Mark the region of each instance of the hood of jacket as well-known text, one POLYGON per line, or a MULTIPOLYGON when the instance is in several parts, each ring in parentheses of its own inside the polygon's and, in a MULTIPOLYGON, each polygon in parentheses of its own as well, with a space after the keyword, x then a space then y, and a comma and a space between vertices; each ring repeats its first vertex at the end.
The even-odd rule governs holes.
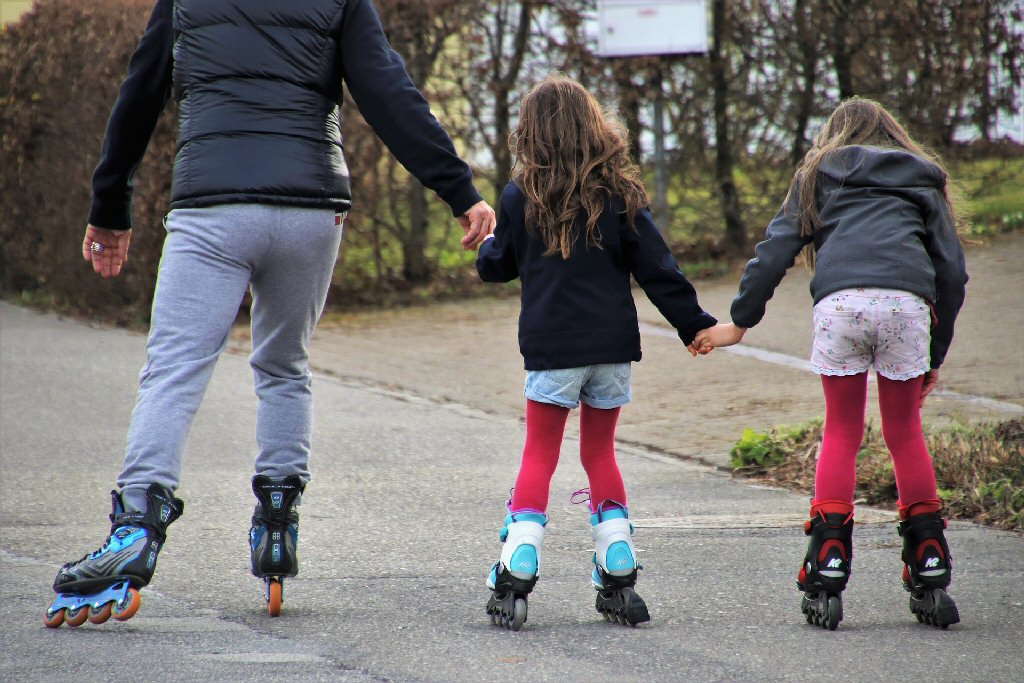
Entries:
POLYGON ((855 145, 842 147, 828 154, 820 164, 819 171, 841 185, 897 187, 946 187, 946 173, 933 163, 913 153, 899 149, 855 145))

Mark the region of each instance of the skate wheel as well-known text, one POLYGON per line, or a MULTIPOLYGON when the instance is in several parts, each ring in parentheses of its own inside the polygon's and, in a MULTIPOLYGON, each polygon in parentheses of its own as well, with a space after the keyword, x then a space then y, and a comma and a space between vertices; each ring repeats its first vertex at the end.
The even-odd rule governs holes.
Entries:
POLYGON ((112 615, 115 620, 120 621, 125 621, 133 617, 136 613, 141 605, 141 596, 138 590, 134 588, 130 588, 124 601, 113 603, 112 608, 112 615))
POLYGON ((835 630, 842 618, 842 606, 841 599, 837 596, 829 596, 827 602, 827 620, 824 620, 823 626, 827 626, 828 630, 835 630))
POLYGON ((271 617, 275 617, 280 616, 283 602, 283 589, 282 582, 278 579, 269 579, 267 583, 267 606, 268 612, 271 617))
POLYGON ((77 627, 83 624, 87 621, 89 614, 89 609, 86 605, 74 610, 68 608, 64 616, 64 623, 70 627, 77 627))
POLYGON ((521 598, 516 598, 514 602, 513 614, 509 620, 508 627, 513 631, 519 631, 526 620, 527 616, 527 604, 525 600, 521 598))
POLYGON ((109 601, 102 606, 98 611, 92 606, 89 607, 89 612, 88 619, 92 624, 99 625, 109 620, 112 614, 114 603, 113 601, 109 601))
POLYGON ((58 628, 64 623, 65 615, 64 616, 65 611, 62 607, 51 614, 49 609, 45 612, 43 623, 48 628, 58 628))

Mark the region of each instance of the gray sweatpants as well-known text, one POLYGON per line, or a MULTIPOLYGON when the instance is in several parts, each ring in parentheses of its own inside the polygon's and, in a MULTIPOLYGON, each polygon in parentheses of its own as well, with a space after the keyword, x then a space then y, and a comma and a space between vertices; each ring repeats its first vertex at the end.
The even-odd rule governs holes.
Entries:
POLYGON ((166 219, 167 234, 160 263, 147 348, 147 362, 140 374, 137 398, 128 435, 124 469, 117 481, 128 507, 145 510, 145 490, 153 482, 177 489, 182 469, 182 456, 189 430, 247 288, 252 288, 252 366, 258 402, 255 473, 276 477, 296 474, 308 482, 312 416, 311 376, 308 367, 308 343, 324 306, 342 236, 333 210, 231 203, 207 208, 173 210, 166 219))

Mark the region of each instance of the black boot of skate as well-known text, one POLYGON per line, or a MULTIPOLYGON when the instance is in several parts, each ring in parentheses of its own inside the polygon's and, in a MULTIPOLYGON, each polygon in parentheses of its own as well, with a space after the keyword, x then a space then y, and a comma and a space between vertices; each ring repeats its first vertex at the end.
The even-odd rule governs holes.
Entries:
POLYGON ((299 515, 296 504, 305 487, 298 475, 279 478, 256 475, 252 481, 252 489, 259 502, 255 507, 250 531, 251 569, 254 576, 264 579, 268 611, 271 616, 280 616, 283 601, 283 580, 287 577, 294 577, 298 572, 297 544, 299 515))
POLYGON ((842 594, 852 572, 852 554, 853 508, 851 504, 839 501, 826 501, 812 505, 811 511, 812 518, 804 524, 805 533, 811 537, 803 564, 798 574, 797 585, 804 593, 801 603, 801 610, 809 624, 815 624, 834 631, 843 617, 842 594))
POLYGON ((898 526, 898 532, 903 540, 902 558, 904 563, 903 576, 903 586, 910 594, 909 606, 918 621, 945 629, 960 621, 958 610, 953 599, 945 592, 951 581, 952 560, 944 534, 946 523, 939 512, 930 512, 905 516, 906 509, 901 507, 900 512, 903 519, 898 526))
POLYGON ((155 570, 158 554, 166 538, 166 528, 182 514, 184 505, 168 488, 154 483, 146 490, 147 508, 146 512, 126 511, 121 494, 112 490, 111 532, 101 548, 75 562, 63 564, 55 577, 53 588, 58 595, 48 608, 44 617, 44 624, 52 629, 63 624, 73 627, 79 626, 87 620, 95 624, 102 624, 111 617, 123 621, 134 616, 142 602, 138 590, 149 583, 155 570))

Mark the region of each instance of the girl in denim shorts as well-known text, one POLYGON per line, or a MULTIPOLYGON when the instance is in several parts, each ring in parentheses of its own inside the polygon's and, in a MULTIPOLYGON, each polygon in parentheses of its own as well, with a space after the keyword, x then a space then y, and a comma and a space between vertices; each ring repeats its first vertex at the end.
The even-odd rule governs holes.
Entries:
POLYGON ((826 406, 824 434, 816 471, 814 495, 805 532, 812 538, 797 583, 805 593, 801 606, 808 622, 834 629, 842 618, 841 594, 851 573, 855 467, 864 429, 868 370, 873 367, 877 375, 883 437, 892 457, 900 503, 904 587, 911 593, 910 610, 921 620, 944 628, 960 620, 956 606, 945 590, 950 583, 952 563, 946 541, 933 464, 923 434, 919 407, 934 385, 952 339, 955 320, 964 300, 967 275, 945 172, 937 159, 923 150, 885 109, 870 100, 855 98, 842 102, 825 124, 796 173, 782 209, 769 224, 766 237, 747 266, 731 309, 732 323, 719 325, 696 337, 701 350, 739 343, 746 329, 761 321, 768 299, 802 249, 813 270, 814 332, 811 366, 821 376, 826 406))
POLYGON ((633 625, 650 620, 645 603, 634 591, 638 567, 635 556, 625 488, 615 457, 614 436, 620 408, 630 401, 631 362, 641 360, 637 315, 631 291, 631 277, 636 280, 693 352, 694 334, 718 322, 700 308, 694 289, 686 279, 653 222, 636 165, 630 160, 620 127, 608 117, 591 94, 572 79, 553 75, 535 86, 522 100, 519 123, 508 144, 516 157, 515 177, 503 191, 495 235, 481 246, 476 264, 481 279, 492 283, 521 279, 520 347, 526 370, 526 440, 520 469, 500 535, 504 547, 486 582, 493 592, 486 609, 494 622, 518 631, 526 617, 526 598, 537 582, 551 481, 557 462, 569 410, 580 407, 580 458, 589 480, 590 524, 596 548, 592 581, 598 592, 596 608, 609 619, 633 625))

